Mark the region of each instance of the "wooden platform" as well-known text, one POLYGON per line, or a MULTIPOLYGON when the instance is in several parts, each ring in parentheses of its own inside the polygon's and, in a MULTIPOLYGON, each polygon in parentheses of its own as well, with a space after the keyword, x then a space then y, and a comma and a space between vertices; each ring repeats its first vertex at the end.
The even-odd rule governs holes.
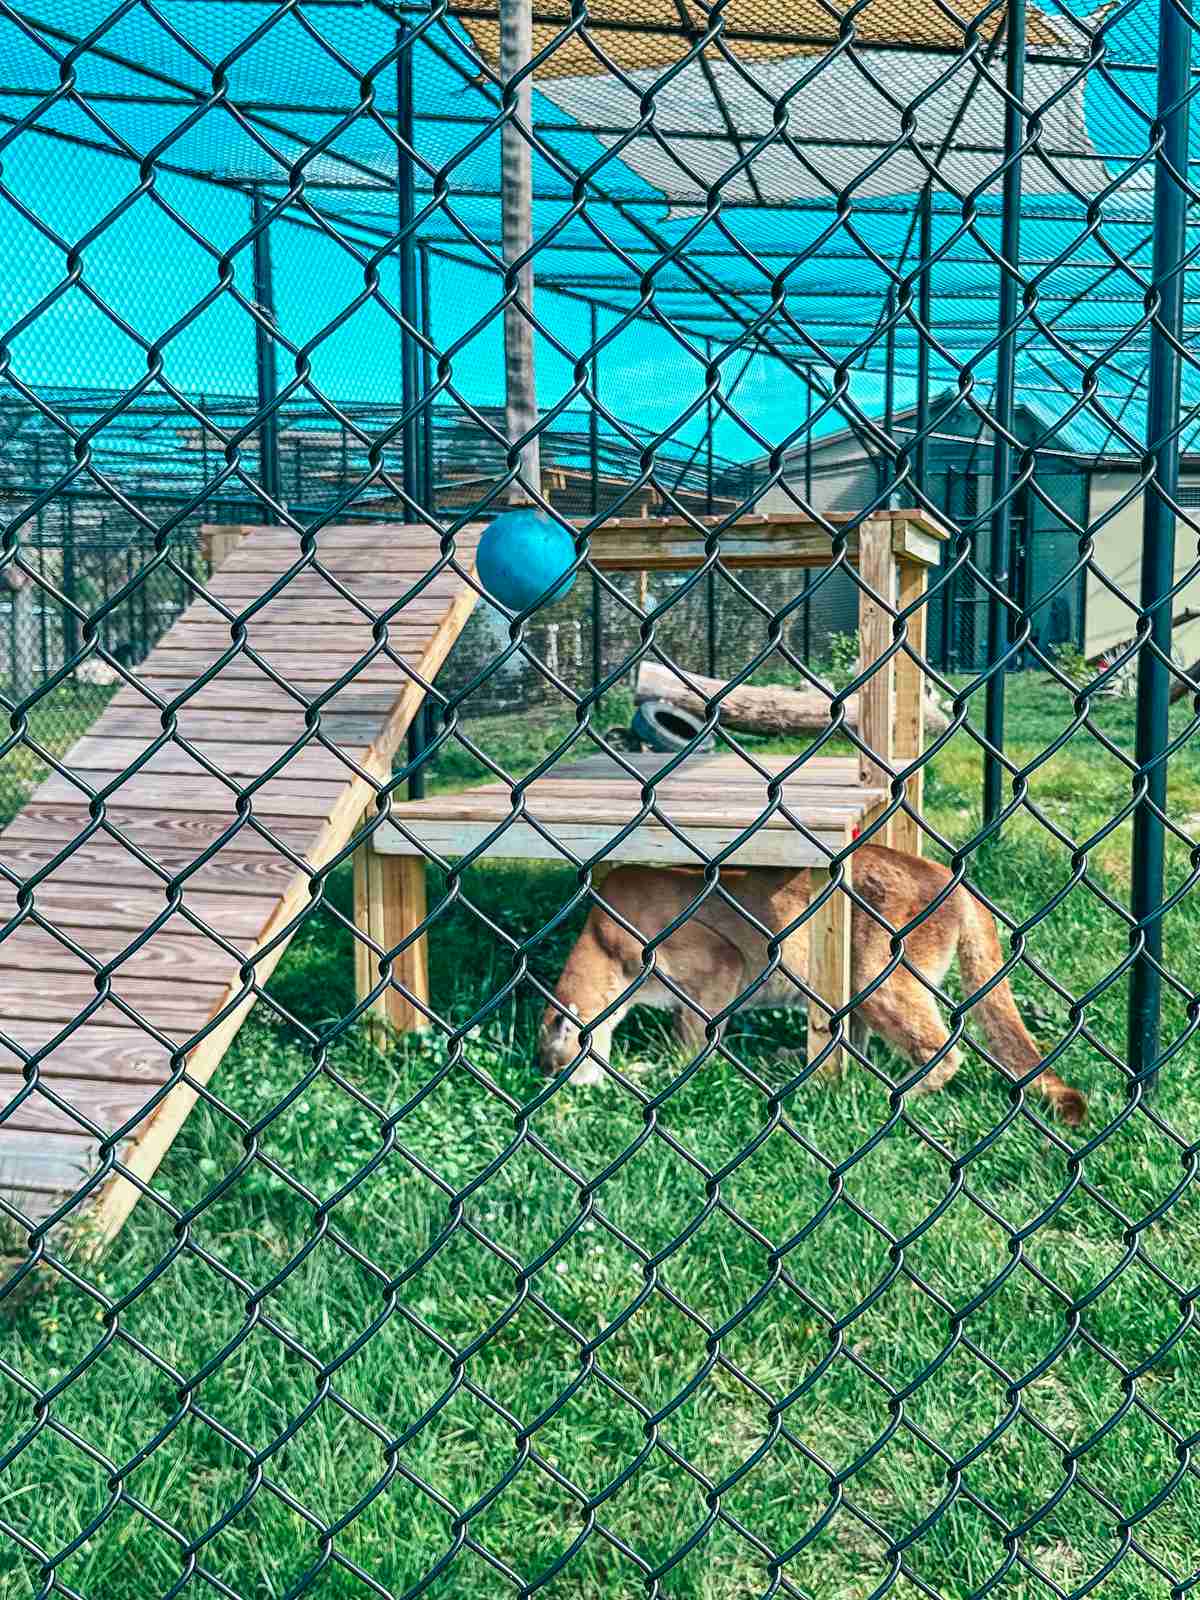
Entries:
POLYGON ((768 779, 735 754, 697 754, 654 784, 653 803, 643 804, 642 787, 672 759, 652 752, 622 758, 638 775, 629 776, 620 760, 601 754, 564 765, 531 783, 515 818, 511 786, 499 783, 394 805, 392 818, 373 835, 372 848, 379 854, 496 858, 553 860, 576 866, 597 860, 700 867, 727 850, 729 866, 825 867, 886 792, 861 784, 856 758, 814 757, 797 766, 795 757, 763 757, 759 762, 768 779), (788 772, 773 805, 767 783, 788 772))
MULTIPOLYGON (((764 756, 755 767, 734 753, 695 754, 660 778, 672 758, 653 753, 616 758, 603 754, 570 763, 531 783, 515 808, 510 787, 496 784, 394 805, 391 819, 375 832, 359 866, 355 920, 380 950, 393 951, 426 919, 425 860, 506 858, 556 860, 575 867, 615 862, 701 868, 718 856, 729 868, 810 868, 827 869, 834 857, 843 857, 844 884, 852 882, 852 858, 846 855, 860 826, 886 795, 862 783, 855 759, 764 756), (653 799, 643 798, 652 783, 653 799)), ((831 1049, 830 1017, 850 1004, 850 900, 844 887, 837 887, 811 914, 808 984, 821 1003, 809 1010, 808 1059, 834 1066, 841 1051, 831 1049)), ((392 961, 387 986, 376 996, 382 970, 361 945, 356 974, 357 992, 387 1024, 403 1030, 423 1027, 428 993, 425 939, 410 942, 392 961)))
MULTIPOLYGON (((358 527, 324 529, 318 539, 318 563, 357 597, 357 605, 311 564, 245 624, 245 646, 231 655, 231 620, 206 598, 192 604, 95 724, 62 761, 67 774, 48 778, 0 836, 4 924, 0 929, 0 1193, 30 1221, 47 1216, 92 1179, 73 1209, 100 1242, 117 1230, 140 1191, 120 1176, 96 1175, 99 1140, 119 1132, 119 1160, 142 1180, 149 1178, 195 1100, 188 1086, 170 1087, 172 1053, 191 1043, 187 1075, 200 1084, 212 1073, 284 949, 295 918, 310 899, 304 865, 321 866, 345 848, 374 792, 369 779, 389 776, 394 753, 424 695, 393 655, 427 681, 437 673, 477 598, 458 572, 443 570, 388 622, 389 653, 376 651, 374 622, 439 562, 439 549, 426 528, 358 527), (305 705, 352 673, 321 712, 322 743, 293 748, 305 734, 305 705), (34 889, 35 919, 17 920, 18 888, 68 850, 34 889), (163 730, 161 705, 183 696, 172 737, 136 768, 163 730), (90 794, 104 795, 103 822, 91 831, 90 794), (165 886, 176 876, 184 887, 169 915, 165 886), (111 992, 97 1001, 97 973, 110 967, 111 992), (22 1099, 25 1067, 37 1067, 37 1086, 22 1099), (212 679, 191 694, 192 681, 215 667, 212 679), (249 815, 239 817, 239 791, 250 795, 249 815), (253 962, 253 984, 238 977, 241 964, 253 962), (272 682, 269 666, 294 692, 272 682)), ((234 615, 245 610, 296 563, 299 542, 288 529, 244 530, 207 588, 234 615)), ((458 537, 458 559, 473 564, 476 534, 458 537)))
MULTIPOLYGON (((633 756, 626 769, 604 754, 560 768, 536 780, 514 801, 512 786, 498 783, 397 806, 356 861, 355 923, 368 939, 356 948, 356 990, 383 1022, 402 1030, 427 1026, 430 1013, 425 937, 416 933, 426 918, 425 861, 500 858, 557 860, 577 866, 619 861, 699 867, 718 856, 733 867, 823 867, 847 850, 857 830, 869 824, 877 841, 919 854, 923 774, 922 664, 925 650, 927 568, 937 563, 945 529, 916 510, 880 511, 860 524, 846 513, 818 525, 790 513, 744 516, 729 530, 716 518, 696 524, 684 518, 610 518, 589 535, 592 565, 609 571, 691 569, 708 559, 707 538, 718 528, 721 562, 731 567, 815 567, 843 558, 860 572, 859 623, 862 665, 873 670, 860 691, 859 752, 855 758, 764 758, 757 772, 737 755, 695 756, 654 784, 653 797, 643 798, 644 781, 670 764, 662 755, 633 756), (905 810, 891 806, 891 789, 904 773, 905 810), (905 614, 904 649, 894 639, 897 614, 905 614), (787 772, 777 796, 768 786, 787 772)), ((835 1062, 828 1019, 849 1005, 849 896, 838 890, 813 910, 810 986, 823 1004, 809 1024, 809 1058, 835 1062)))

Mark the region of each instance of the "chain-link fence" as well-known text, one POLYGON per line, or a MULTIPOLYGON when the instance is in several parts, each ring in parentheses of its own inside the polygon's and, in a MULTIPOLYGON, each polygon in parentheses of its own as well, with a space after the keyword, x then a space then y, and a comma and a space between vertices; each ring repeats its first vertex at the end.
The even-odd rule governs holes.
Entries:
POLYGON ((0 0, 0 695, 7 720, 0 791, 0 1592, 7 1596, 666 1597, 1184 1597, 1200 1582, 1200 1367, 1195 1358, 1200 769, 1200 366, 1195 357, 1197 20, 1174 0, 1100 6, 766 1, 62 0, 51 11, 0 0))

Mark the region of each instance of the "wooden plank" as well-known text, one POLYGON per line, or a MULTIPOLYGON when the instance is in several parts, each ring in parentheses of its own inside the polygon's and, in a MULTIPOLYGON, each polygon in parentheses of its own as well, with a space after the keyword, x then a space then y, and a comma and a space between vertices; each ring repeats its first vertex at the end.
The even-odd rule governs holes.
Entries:
MULTIPOLYGON (((175 714, 174 732, 191 745, 237 744, 284 749, 297 742, 306 732, 305 714, 298 708, 291 714, 283 711, 256 713, 253 717, 235 718, 211 711, 198 711, 186 705, 175 714)), ((319 734, 347 755, 367 748, 378 731, 379 717, 323 712, 319 721, 319 734)), ((107 712, 92 737, 108 739, 138 738, 144 747, 162 732, 162 713, 148 706, 142 710, 107 712)), ((314 748, 322 747, 314 741, 314 748)))
POLYGON ((270 529, 243 544, 228 557, 221 570, 223 576, 266 566, 277 575, 285 575, 298 568, 335 570, 347 561, 362 560, 363 567, 383 575, 394 573, 421 573, 432 569, 448 570, 451 564, 468 571, 474 561, 479 538, 477 529, 460 530, 454 537, 451 549, 443 554, 440 540, 431 537, 399 538, 388 537, 389 524, 369 524, 342 531, 330 538, 331 529, 320 535, 311 551, 305 551, 296 537, 286 530, 270 529))
MULTIPOLYGON (((555 820, 550 841, 528 823, 511 823, 479 859, 517 859, 565 862, 604 854, 606 860, 696 866, 733 843, 745 831, 735 825, 680 825, 683 841, 665 827, 644 825, 621 839, 616 837, 611 823, 601 825, 555 820)), ((739 845, 731 865, 786 867, 826 864, 832 852, 840 849, 845 833, 845 815, 839 813, 835 819, 808 829, 814 843, 790 826, 759 829, 739 845)), ((389 828, 380 828, 371 841, 380 854, 456 857, 472 851, 490 837, 495 825, 484 822, 423 820, 409 828, 416 842, 389 828)))
MULTIPOLYGON (((236 549, 248 530, 238 525, 207 525, 201 525, 200 534, 201 549, 212 570, 217 570, 236 549)), ((198 440, 193 446, 185 444, 183 448, 202 448, 198 440)))
MULTIPOLYGON (((171 929, 156 933, 141 946, 125 954, 136 937, 125 930, 94 928, 77 930, 78 936, 66 935, 98 965, 120 958, 113 980, 129 977, 157 977, 174 988, 211 987, 229 982, 237 962, 216 941, 198 933, 184 938, 171 929)), ((94 974, 95 967, 53 934, 28 921, 17 926, 0 938, 0 971, 11 972, 15 970, 35 975, 29 982, 51 973, 94 974)))
POLYGON ((46 1134, 93 1136, 79 1118, 83 1118, 109 1136, 144 1111, 157 1087, 150 1084, 117 1083, 89 1078, 46 1078, 46 1093, 36 1087, 17 1104, 17 1098, 26 1084, 20 1075, 0 1074, 0 1145, 6 1133, 12 1130, 24 1130, 46 1134), (68 1104, 66 1110, 55 1103, 54 1095, 68 1104))
MULTIPOLYGON (((92 948, 83 930, 110 929, 129 935, 149 927, 168 904, 164 890, 134 889, 119 881, 89 880, 78 868, 74 874, 61 868, 33 890, 33 909, 56 927, 75 931, 76 942, 92 948)), ((210 928, 233 940, 252 938, 260 932, 274 908, 274 897, 266 896, 206 894, 184 889, 182 905, 210 928)), ((204 937, 180 910, 162 925, 161 931, 186 936, 204 937)), ((5 921, 17 914, 17 892, 11 884, 0 882, 0 919, 5 921)), ((115 870, 118 864, 114 856, 109 863, 115 870)))
MULTIPOLYGON (((130 1019, 116 1004, 104 1003, 93 1015, 107 1026, 132 1028, 144 1037, 146 1028, 153 1028, 183 1044, 205 1025, 226 995, 227 988, 220 985, 164 985, 161 978, 118 973, 113 976, 112 991, 138 1014, 130 1019)), ((77 973, 51 973, 40 982, 26 976, 0 978, 0 1029, 10 1031, 15 1022, 46 1021, 62 1024, 76 1020, 97 996, 94 981, 81 971, 77 973)), ((9 975, 22 969, 4 969, 9 975)))
POLYGON ((947 531, 939 528, 935 533, 914 520, 895 518, 893 522, 893 552, 898 558, 926 567, 937 566, 940 561, 940 546, 948 536, 947 531))
MULTIPOLYGON (((426 889, 426 865, 423 859, 379 855, 369 849, 360 849, 355 856, 355 925, 384 950, 390 950, 425 919, 427 912, 426 889)), ((402 1033, 428 1028, 427 1014, 390 983, 371 1005, 371 1014, 402 1033)), ((424 936, 396 955, 391 970, 394 980, 428 1008, 429 994, 426 942, 424 936)), ((356 940, 356 995, 361 1000, 372 991, 381 976, 379 958, 364 940, 356 940)))
MULTIPOLYGON (((315 568, 303 568, 288 578, 278 598, 272 600, 266 609, 271 610, 282 601, 322 605, 329 600, 353 610, 352 602, 342 597, 338 585, 345 587, 355 599, 375 610, 393 605, 406 596, 411 596, 404 607, 405 614, 413 607, 445 607, 463 587, 463 580, 456 572, 444 571, 423 583, 430 569, 426 566, 409 572, 359 572, 346 582, 315 568)), ((222 574, 204 585, 205 595, 231 609, 242 609, 260 598, 272 585, 266 573, 240 570, 222 574)))
MULTIPOLYGON (((556 772, 582 776, 624 774, 624 762, 642 776, 651 777, 668 765, 670 758, 654 752, 640 752, 623 756, 621 763, 607 754, 599 753, 556 768, 556 772)), ((756 776, 754 769, 739 755, 723 752, 694 755, 673 770, 672 777, 683 777, 745 773, 756 776)), ((851 786, 858 782, 858 766, 855 756, 807 756, 796 769, 796 775, 806 774, 851 786)), ((794 765, 796 757, 767 756, 757 758, 759 766, 773 777, 778 777, 794 765)))
MULTIPOLYGON (((108 823, 133 845, 164 865, 171 851, 178 868, 179 853, 185 851, 189 862, 224 835, 232 823, 229 815, 181 812, 141 811, 110 801, 106 809, 108 823)), ((68 845, 81 838, 90 821, 85 805, 30 805, 18 814, 0 839, 0 857, 10 862, 17 846, 68 845)), ((281 845, 310 860, 309 847, 318 834, 311 821, 299 824, 293 816, 256 813, 255 821, 281 845)), ((219 859, 224 863, 237 854, 260 858, 273 847, 249 821, 238 827, 232 837, 220 846, 219 859)), ((115 849, 125 847, 103 829, 90 837, 84 849, 105 841, 115 849)))
MULTIPOLYGON (((254 606, 253 614, 244 618, 247 627, 289 627, 300 623, 319 640, 330 637, 335 631, 373 627, 386 613, 389 628, 415 628, 428 633, 439 620, 450 597, 417 595, 400 604, 405 587, 392 585, 393 592, 385 599, 376 598, 372 604, 357 605, 342 597, 327 581, 321 580, 324 592, 293 593, 297 579, 264 603, 262 586, 247 585, 248 593, 225 608, 237 617, 254 606)), ((201 597, 178 618, 171 631, 203 625, 225 629, 226 637, 235 624, 220 607, 201 597)))
MULTIPOLYGON (((187 684, 172 676, 162 677, 150 669, 139 676, 138 687, 126 686, 115 696, 104 716, 144 710, 159 714, 154 696, 182 717, 183 713, 206 714, 224 711, 251 712, 256 716, 269 713, 300 714, 320 697, 311 686, 293 693, 261 674, 257 684, 230 678, 223 673, 189 693, 187 684)), ((376 722, 389 714, 395 702, 395 686, 350 682, 322 701, 322 716, 341 714, 370 717, 376 722)))
MULTIPOLYGON (((203 778, 208 776, 201 762, 174 739, 145 757, 155 739, 118 738, 101 725, 100 731, 85 736, 64 756, 62 764, 78 775, 125 772, 141 762, 130 774, 129 782, 140 782, 143 778, 176 775, 203 778)), ((191 738, 188 743, 228 776, 254 780, 288 753, 287 743, 242 743, 191 738)), ((315 784, 341 783, 354 774, 344 761, 318 743, 312 742, 288 755, 279 777, 315 784)))
MULTIPOLYGON (((464 803, 461 796, 443 795, 432 802, 416 802, 411 812, 405 803, 393 808, 394 830, 385 826, 376 834, 376 848, 383 853, 403 853, 382 840, 402 828, 423 837, 431 826, 458 825, 481 828, 486 833, 505 823, 512 813, 501 797, 464 803)), ((766 832, 795 832, 796 824, 777 811, 764 818, 764 807, 727 807, 681 800, 658 809, 675 826, 686 829, 720 829, 735 834, 754 825, 766 832)), ((641 809, 634 806, 594 805, 568 799, 560 803, 527 804, 524 814, 549 830, 572 824, 584 825, 600 833, 613 832, 629 824, 641 809)), ((859 804, 810 805, 791 809, 805 827, 818 829, 858 823, 866 807, 859 804)), ((642 826, 662 826, 649 819, 642 826)))
MULTIPOLYGON (((38 1192, 46 1194, 70 1193, 79 1188, 96 1167, 98 1160, 98 1142, 82 1135, 48 1138, 44 1135, 0 1128, 0 1192, 38 1192)), ((16 1204, 28 1215, 32 1214, 18 1197, 16 1204)))
MULTIPOLYGON (((813 912, 809 922, 809 966, 807 982, 815 998, 808 1004, 807 1059, 811 1064, 832 1041, 831 1015, 849 1004, 851 979, 851 901, 844 888, 839 888, 813 912)), ((830 1053, 822 1064, 822 1072, 841 1073, 844 1053, 840 1047, 830 1053)), ((826 887, 829 875, 819 870, 810 873, 811 892, 814 897, 826 887)), ((852 880, 849 857, 843 865, 847 884, 852 880)), ((843 1037, 848 1037, 849 1019, 843 1022, 843 1037)), ((848 833, 843 840, 841 849, 849 843, 848 833)))
POLYGON ((447 559, 434 547, 394 555, 370 546, 354 548, 333 548, 317 552, 314 562, 301 563, 298 549, 278 555, 256 549, 241 550, 226 563, 221 576, 232 580, 252 575, 261 579, 260 592, 282 579, 289 584, 303 573, 328 574, 352 590, 357 589, 359 579, 375 578, 381 583, 389 581, 398 596, 428 577, 435 582, 452 575, 461 585, 474 567, 476 544, 472 544, 462 545, 447 559))
MULTIPOLYGON (((653 785, 654 803, 661 808, 680 799, 702 803, 729 804, 744 808, 750 805, 760 810, 769 805, 766 780, 728 780, 724 783, 666 779, 653 785)), ((613 801, 615 810, 628 812, 630 805, 634 811, 641 808, 641 789, 636 782, 597 778, 583 781, 568 778, 554 779, 548 777, 538 780, 523 792, 526 806, 535 807, 540 802, 555 798, 576 800, 586 793, 589 802, 613 801)), ((814 779, 807 782, 790 778, 783 783, 780 796, 785 805, 823 803, 863 807, 865 795, 880 792, 855 785, 833 785, 814 779)), ((511 790, 505 786, 490 785, 483 790, 474 792, 510 798, 511 790)))
MULTIPOLYGON (((924 746, 924 726, 923 707, 924 675, 917 659, 903 652, 895 659, 895 707, 894 759, 898 767, 906 767, 921 754, 924 746)), ((899 560, 898 565, 898 606, 903 611, 925 597, 927 587, 927 568, 911 560, 899 560)), ((902 812, 892 820, 891 841, 894 848, 916 855, 922 854, 923 831, 913 818, 902 812)), ((928 605, 923 603, 907 620, 907 642, 915 657, 924 660, 926 653, 928 605)), ((906 783, 906 801, 918 816, 923 816, 924 786, 924 768, 920 768, 906 783)))
MULTIPOLYGON (((602 570, 681 570, 698 566, 706 559, 705 540, 712 528, 721 526, 721 518, 700 518, 698 529, 682 518, 611 519, 592 532, 590 552, 593 565, 602 570)), ((720 534, 719 553, 721 561, 730 567, 771 568, 823 567, 831 564, 833 544, 823 525, 790 513, 746 515, 720 534)), ((936 561, 937 525, 916 513, 880 513, 875 524, 886 529, 890 548, 892 526, 899 524, 904 531, 906 552, 914 559, 919 559, 919 535, 930 537, 936 561)), ((845 553, 851 562, 860 560, 860 529, 850 529, 845 553)), ((823 519, 833 525, 849 521, 848 515, 823 519)))
MULTIPOLYGON (((268 851, 256 834, 252 848, 247 846, 245 832, 205 864, 196 869, 197 850, 159 849, 153 854, 159 868, 171 878, 185 873, 185 898, 189 904, 212 897, 221 899, 229 916, 237 921, 240 915, 230 898, 273 904, 297 870, 283 854, 268 851)), ((103 885, 122 884, 122 895, 161 896, 164 879, 146 867, 124 847, 101 835, 102 843, 79 846, 47 879, 38 896, 55 891, 61 884, 103 885)), ((35 841, 14 840, 6 834, 0 841, 0 864, 25 880, 58 855, 64 841, 40 838, 35 841)), ((10 897, 14 892, 7 883, 2 892, 10 897)))
MULTIPOLYGON (((437 552, 441 543, 441 533, 427 525, 381 521, 372 523, 332 524, 317 530, 313 538, 313 546, 320 557, 327 560, 332 553, 365 548, 392 561, 413 553, 437 552)), ((229 561, 240 561, 248 556, 269 554, 282 559, 276 564, 284 566, 288 555, 301 549, 301 536, 286 526, 264 525, 253 528, 254 540, 242 543, 229 561)), ((474 546, 484 530, 479 522, 466 525, 454 535, 456 543, 474 546)), ((921 513, 895 513, 919 519, 921 513)))
MULTIPOLYGON (((370 930, 370 913, 371 883, 368 869, 374 853, 366 848, 358 848, 353 855, 354 915, 355 928, 370 930)), ((360 1000, 368 993, 373 985, 372 973, 373 953, 364 940, 354 939, 355 996, 360 1000)), ((369 812, 364 815, 364 822, 373 814, 369 812)))
MULTIPOLYGON (((860 572, 864 584, 881 598, 883 604, 874 601, 866 590, 859 590, 860 669, 875 668, 861 689, 859 733, 867 750, 859 755, 861 784, 890 792, 894 755, 895 658, 879 666, 882 656, 891 645, 895 603, 895 563, 891 547, 890 531, 886 523, 878 522, 865 527, 860 572)), ((890 843, 890 831, 879 842, 890 843)))
MULTIPOLYGON (((311 697, 347 680, 338 693, 352 684, 376 688, 387 683, 397 693, 409 676, 384 650, 360 666, 361 654, 333 659, 292 650, 261 653, 273 671, 311 697)), ((174 649, 155 652, 146 662, 146 681, 177 680, 192 681, 209 672, 220 659, 223 652, 174 649)), ((262 667, 242 650, 222 663, 216 676, 235 682, 250 682, 266 686, 275 682, 262 667)), ((407 647, 391 647, 393 655, 417 669, 424 652, 407 647)))
MULTIPOLYGON (((74 770, 75 781, 55 774, 43 782, 32 797, 32 804, 53 806, 88 800, 83 784, 96 791, 121 781, 106 801, 113 814, 148 810, 225 815, 226 824, 234 820, 238 798, 236 789, 216 778, 135 774, 125 777, 119 771, 74 770)), ((267 781, 253 796, 253 811, 264 819, 277 815, 292 821, 305 817, 322 819, 343 784, 292 779, 285 774, 267 781)))
POLYGON ((91 1081, 127 1082, 145 1088, 166 1081, 170 1073, 170 1053, 150 1034, 134 1027, 87 1022, 64 1033, 64 1023, 22 1018, 0 1021, 0 1069, 17 1074, 24 1065, 22 1050, 28 1056, 52 1046, 38 1062, 38 1072, 47 1079, 86 1076, 91 1081))
MULTIPOLYGON (((355 622, 326 629, 313 621, 273 623, 251 618, 244 625, 244 641, 239 637, 238 643, 263 655, 292 655, 298 653, 324 661, 357 660, 375 647, 372 620, 359 616, 355 622)), ((155 647, 155 657, 168 650, 207 651, 218 657, 233 644, 233 625, 223 622, 190 620, 177 624, 155 647)), ((421 649, 432 629, 423 623, 398 621, 388 624, 385 643, 398 643, 401 650, 421 649)))

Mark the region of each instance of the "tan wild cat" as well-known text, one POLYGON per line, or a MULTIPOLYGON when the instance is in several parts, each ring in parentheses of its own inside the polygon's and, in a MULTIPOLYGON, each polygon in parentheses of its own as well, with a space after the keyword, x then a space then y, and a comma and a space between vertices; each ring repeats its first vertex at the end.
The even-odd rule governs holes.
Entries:
MULTIPOLYGON (((538 1053, 546 1072, 561 1072, 580 1052, 578 1025, 611 1005, 643 970, 643 941, 655 937, 685 910, 701 885, 694 872, 622 865, 605 877, 601 893, 615 913, 643 937, 637 938, 599 908, 594 908, 566 963, 544 1017, 538 1053)), ((710 1016, 726 1007, 763 972, 768 960, 766 942, 749 921, 712 895, 657 950, 658 969, 710 1016)), ((1004 964, 994 921, 982 904, 960 885, 905 939, 905 958, 932 984, 939 987, 957 953, 967 992, 978 993, 1004 964)), ((893 928, 905 927, 944 890, 952 875, 941 865, 882 847, 864 845, 853 855, 856 893, 893 928)), ((857 1008, 856 1016, 916 1066, 927 1064, 949 1035, 932 993, 901 966, 857 1008)), ((791 924, 809 902, 808 870, 723 870, 720 883, 752 917, 775 933, 791 924)), ((1009 1073, 1022 1077, 1035 1070, 1043 1056, 1021 1019, 1006 980, 978 998, 966 1020, 981 1022, 993 1055, 1009 1073)), ((597 1082, 604 1074, 596 1056, 608 1059, 614 1028, 634 1002, 673 1010, 677 1037, 692 1049, 704 1042, 703 1018, 685 1006, 664 982, 651 976, 593 1032, 591 1052, 574 1074, 573 1082, 597 1082)), ((852 915, 852 992, 858 993, 883 970, 890 958, 888 930, 856 906, 852 915)), ((1033 1083, 1067 1124, 1078 1125, 1087 1113, 1084 1095, 1047 1069, 1033 1083)), ((751 1006, 794 1006, 805 998, 780 970, 745 1003, 751 1006)), ((803 979, 808 967, 808 924, 788 936, 781 953, 784 966, 803 979)), ((916 1093, 942 1088, 958 1068, 960 1055, 954 1048, 919 1083, 916 1093)))

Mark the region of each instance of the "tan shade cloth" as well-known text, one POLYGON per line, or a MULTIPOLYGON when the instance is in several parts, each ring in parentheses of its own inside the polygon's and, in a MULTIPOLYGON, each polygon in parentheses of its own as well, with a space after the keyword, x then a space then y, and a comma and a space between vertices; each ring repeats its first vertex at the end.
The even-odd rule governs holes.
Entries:
MULTIPOLYGON (((587 36, 579 32, 563 38, 538 74, 553 76, 601 75, 609 70, 604 57, 623 72, 666 68, 680 60, 712 23, 702 8, 684 0, 592 0, 588 7, 587 36), (696 30, 690 38, 677 14, 684 9, 696 30)), ((839 41, 839 24, 822 0, 731 0, 721 13, 728 50, 746 63, 815 54, 839 41)), ((936 0, 869 0, 854 16, 855 42, 865 46, 904 46, 961 50, 968 35, 936 0)), ((1068 39, 1038 8, 1027 9, 1027 36, 1030 47, 1083 55, 1088 41, 1079 29, 1068 39)), ((535 0, 534 53, 547 49, 571 22, 567 0, 535 0)), ((482 55, 493 67, 499 59, 499 11, 494 18, 464 17, 462 21, 482 55)), ((1004 10, 989 15, 978 33, 986 42, 1004 22, 1004 10)), ((712 44, 707 53, 718 60, 721 52, 712 44)))
MULTIPOLYGON (((934 189, 959 204, 968 193, 998 193, 1003 173, 1006 108, 1003 60, 982 71, 977 59, 949 57, 937 49, 899 44, 896 0, 878 0, 858 14, 863 25, 891 18, 890 47, 835 51, 814 65, 813 52, 782 45, 750 66, 711 52, 707 64, 692 58, 673 73, 631 61, 644 44, 686 51, 686 40, 668 34, 634 35, 596 29, 596 38, 630 56, 624 72, 605 71, 591 54, 587 71, 563 71, 558 52, 538 69, 535 81, 541 96, 603 144, 620 149, 616 159, 684 214, 704 206, 709 194, 719 194, 723 204, 760 205, 829 204, 841 193, 857 203, 920 192, 935 162, 934 189), (640 124, 647 95, 653 99, 655 131, 622 143, 625 131, 640 124), (786 106, 787 136, 774 128, 773 111, 786 106), (750 156, 749 167, 736 165, 743 151, 750 156)), ((1079 20, 1031 12, 1030 24, 1064 51, 1061 63, 1041 56, 1026 65, 1023 101, 1029 114, 1037 114, 1037 141, 1023 161, 1022 187, 1025 196, 1098 193, 1111 176, 1089 134, 1082 73, 1075 52, 1079 42, 1107 13, 1105 7, 1079 20)), ((913 0, 902 18, 910 33, 946 20, 930 0, 913 0)), ((772 14, 779 27, 781 10, 795 22, 816 17, 815 0, 785 0, 772 14)))

